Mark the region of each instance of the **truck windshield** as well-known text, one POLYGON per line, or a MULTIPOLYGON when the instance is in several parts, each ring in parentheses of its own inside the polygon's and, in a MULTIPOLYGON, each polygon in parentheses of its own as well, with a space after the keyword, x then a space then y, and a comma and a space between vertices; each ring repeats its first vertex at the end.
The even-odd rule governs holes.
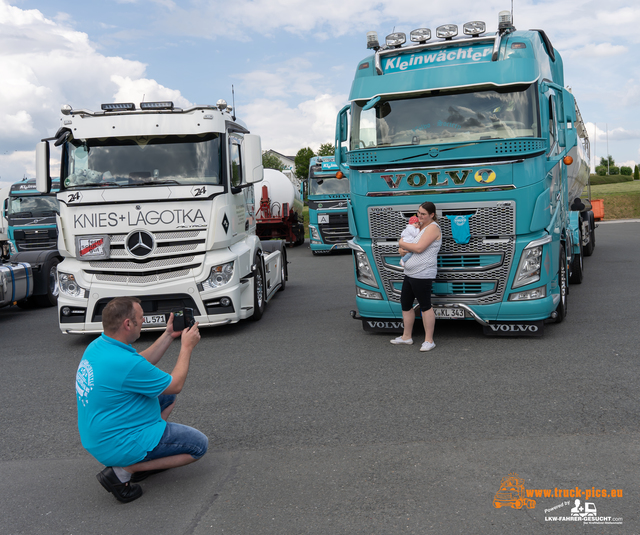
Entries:
POLYGON ((317 177, 309 180, 309 195, 338 194, 349 194, 349 181, 346 179, 338 179, 334 177, 328 178, 317 177))
POLYGON ((58 201, 55 196, 15 196, 11 195, 9 199, 8 208, 8 216, 19 217, 51 216, 60 211, 58 201))
POLYGON ((130 186, 172 184, 186 185, 197 184, 221 184, 220 134, 210 133, 201 135, 148 136, 77 140, 70 141, 66 147, 66 156, 63 160, 62 182, 66 188, 78 186, 130 186))
POLYGON ((351 150, 374 147, 448 143, 492 139, 507 139, 519 137, 539 137, 539 125, 535 85, 531 84, 525 87, 520 86, 503 89, 448 93, 435 91, 426 96, 381 99, 374 107, 363 111, 365 102, 354 102, 351 109, 352 119, 351 150))

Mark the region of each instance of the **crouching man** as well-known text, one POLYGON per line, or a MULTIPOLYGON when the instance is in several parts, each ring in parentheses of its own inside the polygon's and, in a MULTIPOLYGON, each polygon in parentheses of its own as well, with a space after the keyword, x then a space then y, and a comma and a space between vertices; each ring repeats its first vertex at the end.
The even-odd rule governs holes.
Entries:
POLYGON ((88 346, 79 365, 76 378, 78 425, 82 444, 89 453, 107 467, 95 476, 102 486, 122 502, 130 502, 142 496, 142 488, 136 483, 155 473, 194 462, 207 453, 208 439, 203 433, 189 426, 166 422, 175 404, 176 395, 181 392, 187 376, 192 352, 200 339, 198 324, 180 331, 173 331, 173 313, 169 318, 166 329, 151 347, 139 353, 130 345, 139 338, 143 322, 143 312, 139 299, 132 297, 118 297, 109 302, 103 312, 103 335, 88 346), (169 375, 155 366, 174 339, 181 336, 181 348, 174 370, 169 375))

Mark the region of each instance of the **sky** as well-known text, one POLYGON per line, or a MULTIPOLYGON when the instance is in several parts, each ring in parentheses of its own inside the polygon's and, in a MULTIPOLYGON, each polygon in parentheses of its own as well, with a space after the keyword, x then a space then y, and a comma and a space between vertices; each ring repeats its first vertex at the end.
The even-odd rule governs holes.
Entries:
MULTIPOLYGON (((392 31, 408 32, 419 27, 435 28, 442 24, 484 20, 490 33, 496 32, 499 11, 512 9, 510 0, 458 0, 451 2, 332 0, 235 0, 229 3, 216 0, 106 0, 97 3, 70 0, 0 0, 0 189, 35 172, 35 145, 43 138, 52 136, 58 128, 62 104, 99 111, 101 103, 170 100, 180 107, 196 104, 214 104, 222 98, 232 105, 234 88, 236 114, 262 141, 262 148, 290 155, 307 146, 316 151, 322 143, 333 143, 336 115, 346 102, 357 63, 369 55, 366 46, 366 32, 376 30, 381 41, 392 31)), ((566 85, 572 87, 590 135, 592 163, 611 153, 617 165, 634 165, 640 161, 640 61, 638 57, 640 4, 631 0, 514 0, 514 24, 517 29, 544 29, 564 60, 566 85)))

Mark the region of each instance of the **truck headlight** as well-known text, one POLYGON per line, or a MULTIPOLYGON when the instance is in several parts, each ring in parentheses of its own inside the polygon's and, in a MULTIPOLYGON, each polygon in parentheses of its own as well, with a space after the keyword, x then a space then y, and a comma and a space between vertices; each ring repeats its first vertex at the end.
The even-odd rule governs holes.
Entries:
POLYGON ((316 241, 321 242, 321 238, 318 230, 315 226, 311 225, 309 225, 309 229, 310 235, 311 240, 315 240, 316 241))
POLYGON ((203 290, 209 290, 221 287, 230 282, 233 277, 234 271, 234 262, 217 265, 212 267, 209 277, 204 281, 202 283, 203 290))
POLYGON ((511 294, 508 299, 510 301, 520 301, 541 299, 546 297, 546 285, 537 288, 516 293, 511 294))
POLYGON ((70 297, 77 298, 85 298, 87 294, 87 290, 79 285, 75 278, 74 274, 69 274, 62 272, 58 272, 58 283, 60 292, 70 297))
POLYGON ((355 251, 355 261, 357 280, 364 284, 377 288, 378 288, 377 282, 366 253, 362 251, 355 251))
POLYGON ((525 248, 522 253, 512 288, 517 288, 540 280, 542 253, 543 247, 544 246, 540 245, 525 248))

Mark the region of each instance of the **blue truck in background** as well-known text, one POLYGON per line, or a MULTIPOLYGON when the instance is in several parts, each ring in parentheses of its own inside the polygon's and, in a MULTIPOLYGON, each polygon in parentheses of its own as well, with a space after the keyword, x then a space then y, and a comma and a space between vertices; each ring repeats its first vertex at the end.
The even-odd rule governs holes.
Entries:
POLYGON ((56 194, 59 189, 59 181, 53 180, 53 189, 51 194, 43 195, 36 190, 35 179, 24 179, 11 186, 8 198, 5 201, 5 216, 8 222, 8 236, 16 252, 48 250, 57 250, 57 233, 56 214, 60 211, 56 194))
POLYGON ((56 193, 59 189, 59 180, 52 179, 52 193, 44 195, 37 191, 35 180, 25 178, 11 186, 8 196, 3 200, 2 213, 7 222, 7 237, 10 244, 10 256, 4 255, 3 268, 5 297, 1 304, 7 305, 15 303, 22 308, 30 308, 34 306, 56 306, 58 293, 57 266, 62 259, 58 251, 58 233, 56 217, 59 212, 59 207, 56 193))
MULTIPOLYGON (((348 242, 352 237, 349 231, 347 212, 347 207, 349 195, 349 180, 335 176, 340 172, 333 156, 319 156, 311 158, 307 183, 307 188, 309 215, 309 225, 310 247, 314 255, 330 253, 335 250, 348 249, 348 242)), ((337 176, 342 177, 342 172, 337 176)))
POLYGON ((406 45, 405 33, 392 33, 381 47, 374 31, 367 34, 367 47, 374 52, 358 64, 347 105, 339 112, 336 127, 336 165, 348 177, 350 188, 348 211, 355 272, 357 309, 351 316, 362 321, 365 331, 402 331, 400 296, 403 275, 398 248, 400 234, 421 203, 431 200, 436 206, 443 237, 432 294, 433 309, 438 319, 478 321, 489 335, 542 335, 545 322, 561 322, 567 314, 568 284, 583 282, 583 257, 591 255, 595 244, 595 223, 589 200, 581 197, 589 179, 589 142, 585 126, 571 91, 565 87, 562 59, 543 30, 516 31, 510 12, 500 12, 497 33, 487 36, 484 22, 474 21, 463 25, 464 37, 458 37, 458 26, 449 24, 438 27, 432 42, 430 29, 422 28, 410 32, 411 45, 406 45))

